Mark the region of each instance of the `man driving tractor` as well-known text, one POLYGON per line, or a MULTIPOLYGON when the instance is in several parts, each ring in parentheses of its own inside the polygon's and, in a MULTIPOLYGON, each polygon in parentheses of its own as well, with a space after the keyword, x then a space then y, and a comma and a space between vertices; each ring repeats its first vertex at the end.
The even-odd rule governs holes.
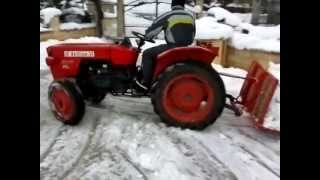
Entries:
POLYGON ((150 87, 152 82, 153 72, 157 55, 169 49, 177 47, 187 46, 193 43, 195 35, 195 19, 192 14, 184 10, 184 3, 173 1, 172 6, 172 10, 158 17, 153 23, 145 32, 145 38, 150 40, 155 37, 163 30, 165 35, 165 39, 167 44, 164 44, 150 48, 144 51, 142 57, 142 71, 143 79, 136 79, 135 83, 139 91, 143 92, 147 91, 150 87))

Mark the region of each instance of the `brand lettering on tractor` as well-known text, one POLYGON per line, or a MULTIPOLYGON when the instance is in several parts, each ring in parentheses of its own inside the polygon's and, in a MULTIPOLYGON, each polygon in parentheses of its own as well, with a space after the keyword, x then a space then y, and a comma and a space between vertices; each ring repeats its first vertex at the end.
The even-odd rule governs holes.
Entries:
POLYGON ((95 52, 93 51, 64 51, 64 57, 95 57, 95 52))

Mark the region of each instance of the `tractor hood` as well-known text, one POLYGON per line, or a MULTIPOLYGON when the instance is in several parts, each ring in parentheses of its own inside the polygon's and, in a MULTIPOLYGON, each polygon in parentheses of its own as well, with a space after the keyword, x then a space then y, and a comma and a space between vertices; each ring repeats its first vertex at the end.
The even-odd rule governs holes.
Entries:
POLYGON ((70 59, 74 60, 93 59, 106 60, 110 61, 115 65, 123 65, 135 63, 138 56, 138 50, 135 48, 122 45, 107 43, 65 43, 63 44, 59 44, 51 46, 47 48, 48 56, 56 60, 66 60, 70 59))

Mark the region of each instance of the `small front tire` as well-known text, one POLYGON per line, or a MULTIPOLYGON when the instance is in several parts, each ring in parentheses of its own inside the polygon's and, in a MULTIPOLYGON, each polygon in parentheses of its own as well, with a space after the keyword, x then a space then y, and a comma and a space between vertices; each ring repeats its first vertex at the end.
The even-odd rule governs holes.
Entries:
POLYGON ((51 110, 57 119, 64 123, 65 124, 71 125, 75 125, 79 123, 83 117, 85 110, 85 104, 82 96, 78 89, 76 84, 70 81, 65 80, 67 81, 56 81, 52 82, 49 88, 48 96, 49 100, 49 105, 51 110))

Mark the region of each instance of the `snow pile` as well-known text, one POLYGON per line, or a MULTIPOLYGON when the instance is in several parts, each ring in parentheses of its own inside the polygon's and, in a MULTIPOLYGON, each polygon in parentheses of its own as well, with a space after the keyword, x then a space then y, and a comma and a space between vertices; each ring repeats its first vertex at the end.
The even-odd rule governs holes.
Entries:
POLYGON ((45 42, 40 42, 40 70, 44 70, 48 69, 48 67, 45 61, 45 60, 47 56, 47 48, 50 46, 63 43, 103 43, 108 42, 100 38, 94 37, 82 37, 84 38, 76 39, 68 39, 64 41, 53 40, 43 41, 45 42))
POLYGON ((229 45, 237 49, 247 49, 260 50, 270 52, 280 53, 280 41, 273 39, 264 39, 256 36, 252 36, 249 34, 243 34, 238 32, 234 32, 236 33, 233 33, 232 37, 229 42, 229 45))
POLYGON ((239 25, 240 30, 247 30, 249 35, 261 38, 262 39, 269 39, 280 40, 280 25, 268 27, 260 26, 255 26, 251 24, 247 23, 243 23, 239 25))
POLYGON ((240 22, 246 23, 250 23, 251 22, 252 14, 253 13, 232 13, 235 15, 242 21, 240 22))
POLYGON ((198 39, 227 39, 231 37, 233 32, 233 30, 230 26, 218 23, 215 18, 211 17, 207 16, 209 17, 203 17, 199 19, 196 20, 196 34, 195 38, 198 39))
POLYGON ((242 14, 235 14, 228 11, 220 7, 214 7, 209 9, 208 13, 209 15, 196 20, 196 34, 195 38, 200 40, 221 39, 229 39, 229 46, 239 49, 246 49, 259 50, 278 53, 280 52, 280 25, 271 27, 255 26, 251 24, 247 23, 252 18, 250 13, 244 15, 242 14), (224 20, 221 24, 221 20, 224 20))
POLYGON ((42 9, 40 12, 41 15, 43 16, 44 24, 46 24, 46 25, 50 23, 51 19, 56 16, 60 16, 62 14, 61 10, 60 10, 56 8, 44 8, 46 9, 42 9))
POLYGON ((280 53, 280 25, 276 26, 268 27, 259 26, 255 26, 251 24, 245 23, 241 23, 237 28, 229 42, 229 45, 238 49, 250 49, 261 50, 269 52, 273 52, 280 53), (245 34, 238 31, 244 31, 245 29, 248 33, 245 34))
POLYGON ((279 131, 280 131, 280 64, 275 64, 271 62, 270 64, 269 71, 272 74, 279 80, 279 84, 271 101, 269 110, 266 116, 263 126, 265 127, 279 131))
POLYGON ((241 19, 237 17, 237 16, 221 7, 213 7, 208 10, 208 14, 215 17, 215 18, 219 20, 223 20, 224 19, 226 24, 233 26, 237 26, 241 23, 241 19))
POLYGON ((73 22, 67 22, 69 23, 64 23, 60 24, 60 29, 63 30, 72 30, 77 29, 77 30, 85 28, 95 27, 97 25, 94 23, 81 23, 81 24, 73 22))
POLYGON ((75 7, 71 7, 63 10, 63 14, 73 14, 78 15, 85 16, 85 10, 81 8, 75 7))

